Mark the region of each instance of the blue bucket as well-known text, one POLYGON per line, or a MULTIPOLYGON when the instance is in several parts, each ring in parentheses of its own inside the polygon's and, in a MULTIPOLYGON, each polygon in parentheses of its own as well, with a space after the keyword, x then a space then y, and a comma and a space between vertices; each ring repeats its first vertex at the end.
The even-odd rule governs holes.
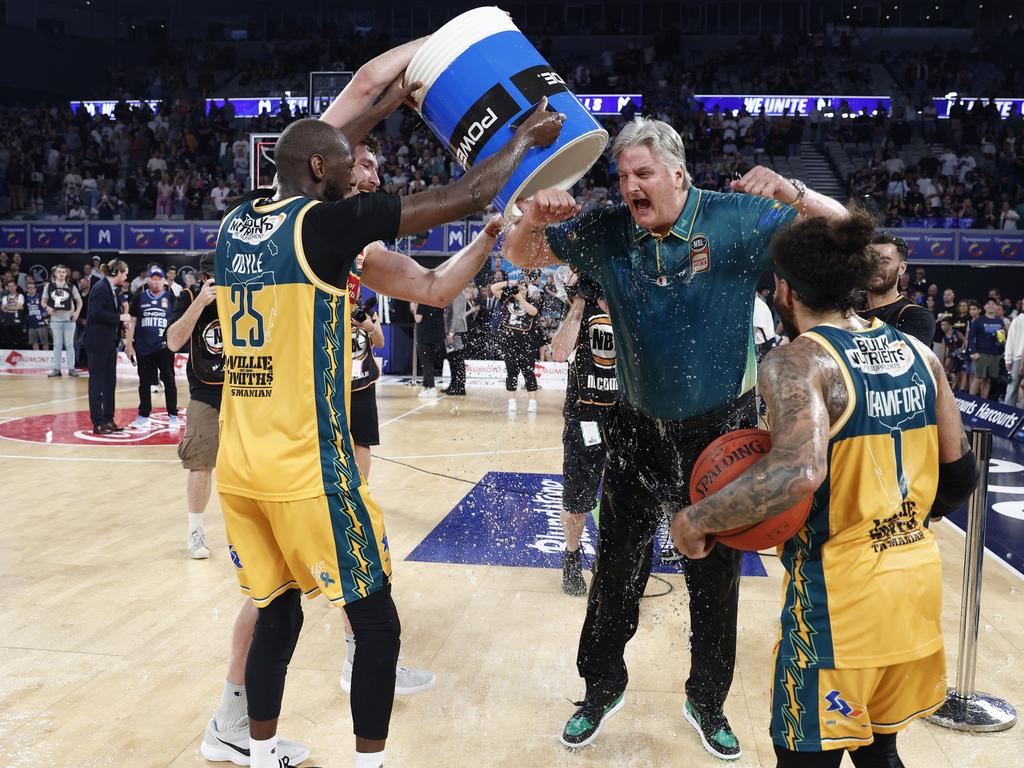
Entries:
POLYGON ((551 147, 530 149, 514 174, 493 200, 494 206, 508 216, 517 199, 529 197, 544 188, 570 189, 596 162, 608 143, 608 134, 568 89, 563 80, 502 11, 494 7, 483 7, 461 14, 433 34, 417 53, 406 70, 406 81, 424 83, 412 96, 424 121, 466 170, 499 151, 511 138, 515 129, 546 95, 550 108, 566 115, 560 137, 551 147))

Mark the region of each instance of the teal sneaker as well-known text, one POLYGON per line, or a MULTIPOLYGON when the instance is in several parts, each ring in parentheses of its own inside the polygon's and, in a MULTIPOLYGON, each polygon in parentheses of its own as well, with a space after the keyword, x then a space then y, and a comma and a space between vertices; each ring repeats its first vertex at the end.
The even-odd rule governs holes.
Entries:
POLYGON ((691 703, 688 699, 684 707, 684 714, 685 718, 700 736, 702 744, 707 751, 718 758, 726 760, 734 760, 740 758, 742 754, 739 743, 723 713, 709 714, 704 718, 691 703))
POLYGON ((567 723, 561 735, 561 743, 568 748, 581 748, 591 743, 597 736, 603 723, 622 708, 624 701, 624 692, 605 707, 591 701, 576 702, 577 710, 567 723))

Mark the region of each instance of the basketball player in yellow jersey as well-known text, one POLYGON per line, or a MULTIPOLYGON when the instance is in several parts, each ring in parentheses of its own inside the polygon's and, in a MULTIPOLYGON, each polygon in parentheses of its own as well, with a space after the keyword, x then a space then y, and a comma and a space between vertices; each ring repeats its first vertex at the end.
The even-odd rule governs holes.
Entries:
POLYGON ((967 444, 954 398, 937 359, 923 343, 877 320, 867 321, 853 313, 857 295, 878 270, 878 255, 869 248, 875 221, 862 210, 834 223, 814 218, 785 228, 772 241, 777 308, 792 342, 767 354, 758 378, 771 418, 772 451, 722 490, 675 515, 672 526, 675 545, 691 557, 705 556, 714 545, 713 532, 759 522, 814 494, 814 503, 805 526, 779 550, 786 573, 780 639, 776 649, 770 730, 780 768, 838 768, 847 749, 857 768, 900 768, 895 734, 915 719, 930 714, 942 704, 946 694, 945 661, 941 623, 941 561, 927 518, 955 511, 978 483, 974 457, 967 444))
MULTIPOLYGON (((357 639, 351 690, 357 768, 381 767, 393 700, 400 627, 390 588, 391 562, 381 513, 364 491, 354 460, 347 420, 350 355, 347 278, 358 252, 374 240, 389 240, 472 214, 494 196, 530 148, 550 145, 558 136, 564 116, 547 112, 544 99, 502 150, 473 168, 451 186, 403 198, 378 192, 347 198, 354 160, 345 137, 327 123, 310 119, 297 120, 284 131, 274 147, 279 187, 274 197, 248 200, 228 213, 221 224, 215 258, 218 309, 224 338, 225 369, 217 479, 231 554, 241 586, 259 609, 246 667, 251 765, 255 768, 278 768, 289 763, 277 755, 276 730, 286 673, 302 623, 299 589, 309 597, 323 592, 330 601, 345 608, 357 639)), ((417 294, 410 285, 433 274, 401 255, 381 258, 376 273, 368 258, 363 277, 371 288, 403 299, 417 294)), ((461 288, 480 266, 465 259, 465 274, 453 274, 461 288)))

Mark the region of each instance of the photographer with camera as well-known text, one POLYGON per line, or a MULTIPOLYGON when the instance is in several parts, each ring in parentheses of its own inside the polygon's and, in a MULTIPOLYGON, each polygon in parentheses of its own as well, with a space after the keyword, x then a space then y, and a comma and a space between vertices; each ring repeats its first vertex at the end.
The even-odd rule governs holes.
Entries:
POLYGON ((534 392, 538 389, 534 368, 537 352, 537 347, 534 326, 539 310, 528 298, 529 283, 525 281, 507 280, 491 284, 492 294, 499 299, 501 316, 497 336, 506 366, 506 388, 509 393, 508 412, 514 414, 517 410, 516 392, 518 387, 518 375, 522 373, 526 389, 530 394, 528 412, 536 412, 537 408, 534 392))
POLYGON ((363 304, 355 303, 355 308, 351 313, 351 352, 352 356, 350 428, 356 463, 363 478, 368 480, 371 464, 371 447, 379 445, 379 432, 376 396, 376 382, 380 375, 380 369, 372 350, 384 348, 385 340, 376 308, 376 296, 370 298, 363 304))
POLYGON ((552 355, 557 362, 568 361, 566 397, 563 409, 563 505, 561 518, 565 539, 563 559, 562 588, 567 595, 580 596, 586 594, 586 585, 582 575, 582 555, 581 540, 585 526, 585 517, 598 505, 598 492, 605 461, 605 447, 600 433, 605 416, 616 401, 618 390, 615 368, 615 340, 607 305, 601 285, 587 276, 572 274, 564 285, 571 307, 551 342, 552 355))

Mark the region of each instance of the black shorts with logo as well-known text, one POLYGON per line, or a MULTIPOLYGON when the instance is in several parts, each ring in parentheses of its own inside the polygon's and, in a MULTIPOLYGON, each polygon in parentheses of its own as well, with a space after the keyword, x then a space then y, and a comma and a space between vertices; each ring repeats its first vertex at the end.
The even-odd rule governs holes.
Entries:
POLYGON ((563 431, 563 508, 573 514, 585 514, 590 512, 597 506, 599 489, 605 462, 605 446, 603 440, 595 445, 585 445, 579 419, 566 416, 563 431))
POLYGON ((379 436, 378 415, 376 397, 376 386, 372 385, 367 388, 351 392, 351 405, 349 417, 349 425, 353 443, 362 446, 379 446, 379 436))

